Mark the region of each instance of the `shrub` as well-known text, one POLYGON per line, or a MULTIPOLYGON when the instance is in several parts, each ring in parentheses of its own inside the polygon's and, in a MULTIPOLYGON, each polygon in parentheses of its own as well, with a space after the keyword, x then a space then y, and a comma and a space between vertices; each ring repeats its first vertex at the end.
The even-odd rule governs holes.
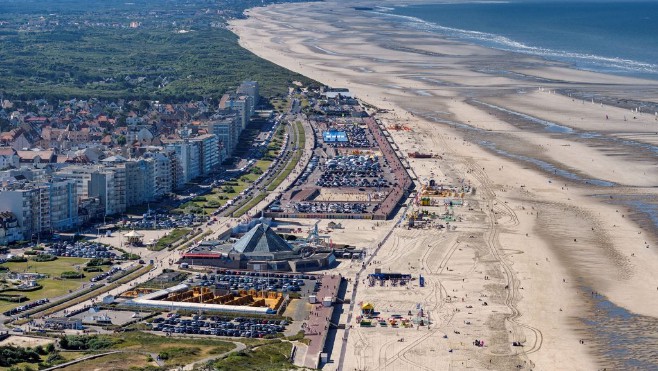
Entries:
POLYGON ((85 276, 83 273, 74 271, 66 271, 61 273, 60 277, 64 279, 77 279, 84 278, 85 276))
POLYGON ((130 253, 125 253, 121 255, 122 258, 126 260, 136 260, 140 259, 140 256, 136 254, 130 253))
POLYGON ((34 348, 34 351, 38 353, 39 355, 43 355, 47 354, 47 353, 43 347, 44 346, 38 345, 34 348))
POLYGON ((55 352, 55 351, 49 354, 47 358, 47 363, 51 364, 54 362, 59 361, 64 359, 59 352, 55 352))
POLYGON ((111 265, 113 260, 109 259, 98 258, 94 258, 87 262, 87 267, 99 266, 104 265, 111 265))
POLYGON ((57 257, 53 255, 47 254, 38 254, 30 259, 36 262, 44 262, 53 261, 57 259, 57 257))
POLYGON ((108 337, 100 336, 71 335, 61 338, 59 342, 62 349, 71 350, 96 350, 105 349, 111 347, 121 340, 114 340, 108 337))
POLYGON ((27 348, 23 348, 12 346, 2 346, 0 349, 0 366, 4 367, 8 367, 18 363, 26 362, 31 363, 35 363, 40 361, 40 357, 34 350, 27 348))

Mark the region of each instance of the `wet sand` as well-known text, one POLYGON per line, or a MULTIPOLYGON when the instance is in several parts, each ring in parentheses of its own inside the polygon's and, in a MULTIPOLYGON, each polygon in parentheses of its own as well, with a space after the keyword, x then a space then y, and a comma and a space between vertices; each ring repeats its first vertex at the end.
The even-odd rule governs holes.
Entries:
MULTIPOLYGON (((413 281, 411 287, 358 287, 356 302, 371 301, 384 315, 414 311, 418 303, 431 313, 432 326, 418 329, 355 328, 348 334, 345 354, 340 358, 343 333, 339 329, 327 369, 412 369, 435 370, 453 368, 499 369, 524 368, 545 369, 658 368, 654 352, 656 340, 650 329, 658 326, 658 241, 653 213, 658 190, 658 122, 651 109, 658 101, 658 82, 573 70, 562 64, 463 44, 427 33, 393 28, 387 20, 333 1, 318 3, 280 5, 249 10, 249 19, 232 22, 231 28, 240 36, 241 45, 262 57, 328 85, 350 88, 362 101, 391 112, 377 115, 388 126, 398 122, 413 130, 390 132, 403 153, 431 150, 443 159, 409 159, 420 182, 431 178, 452 184, 464 178, 477 189, 464 206, 453 208, 458 220, 454 231, 395 229, 365 271, 372 273, 374 268, 426 276, 428 284, 422 289, 413 281), (473 346, 474 339, 484 339, 486 347, 473 346), (522 342, 523 347, 511 346, 514 341, 522 342)), ((395 223, 359 222, 331 234, 334 242, 355 244, 373 252, 379 240, 395 223)), ((358 270, 343 263, 337 270, 348 277, 358 270)), ((441 213, 444 207, 424 208, 441 213)), ((351 324, 358 312, 355 305, 351 324)), ((349 314, 345 305, 344 322, 349 314)))

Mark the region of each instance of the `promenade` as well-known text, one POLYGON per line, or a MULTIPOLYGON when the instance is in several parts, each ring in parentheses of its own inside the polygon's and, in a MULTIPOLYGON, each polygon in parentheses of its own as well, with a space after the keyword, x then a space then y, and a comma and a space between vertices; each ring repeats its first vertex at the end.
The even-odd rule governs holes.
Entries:
POLYGON ((304 364, 305 367, 314 368, 318 368, 320 355, 323 351, 330 325, 334 309, 334 304, 326 308, 322 303, 323 299, 327 297, 331 297, 333 302, 335 302, 342 278, 340 275, 326 275, 321 278, 319 291, 316 294, 318 301, 310 312, 309 316, 302 326, 302 328, 305 332, 305 338, 312 340, 308 347, 304 364))

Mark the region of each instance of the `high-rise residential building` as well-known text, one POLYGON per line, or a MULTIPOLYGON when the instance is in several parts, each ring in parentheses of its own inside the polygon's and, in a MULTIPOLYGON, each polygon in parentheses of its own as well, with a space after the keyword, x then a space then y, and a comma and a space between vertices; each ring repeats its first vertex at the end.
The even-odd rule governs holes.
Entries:
MULTIPOLYGON (((164 145, 166 149, 175 153, 178 160, 177 166, 180 166, 182 179, 176 176, 178 185, 186 183, 202 175, 203 159, 203 144, 204 140, 198 140, 194 139, 185 139, 169 141, 164 145)), ((213 139, 207 138, 208 141, 212 143, 217 143, 213 139)), ((178 174, 178 168, 174 171, 178 174)), ((211 157, 210 161, 214 161, 211 157)))
POLYGON ((219 141, 222 145, 228 157, 232 156, 237 146, 241 128, 241 124, 240 119, 236 111, 222 111, 219 113, 215 114, 210 122, 208 122, 208 132, 216 135, 219 141))
POLYGON ((91 180, 89 184, 89 197, 98 197, 105 208, 105 215, 110 215, 122 213, 126 211, 126 176, 125 167, 121 166, 113 166, 103 168, 96 172, 92 173, 91 180))
POLYGON ((235 93, 228 93, 224 94, 220 100, 219 108, 223 110, 230 110, 238 112, 240 118, 241 124, 241 130, 244 130, 248 124, 250 118, 253 113, 252 108, 252 98, 247 95, 239 95, 235 93))
POLYGON ((185 144, 188 149, 188 154, 187 173, 185 174, 186 182, 188 182, 200 176, 201 174, 201 162, 202 158, 201 147, 201 143, 194 141, 185 140, 185 144))
POLYGON ((250 110, 253 115, 255 108, 259 102, 259 86, 257 81, 245 81, 238 87, 237 92, 239 94, 246 94, 252 99, 251 106, 250 110))
POLYGON ((188 141, 197 143, 201 153, 200 170, 201 175, 206 175, 213 171, 219 163, 219 146, 218 137, 213 134, 206 134, 191 139, 188 141))
POLYGON ((176 161, 175 166, 176 167, 174 171, 175 175, 177 188, 179 188, 183 185, 188 182, 188 175, 190 174, 189 163, 189 146, 182 140, 176 140, 174 141, 170 141, 166 143, 165 148, 175 154, 176 161))
POLYGON ((172 189, 174 190, 181 189, 185 184, 185 178, 183 172, 183 166, 181 160, 179 156, 173 148, 167 148, 166 154, 170 161, 170 169, 172 189))
POLYGON ((96 171, 98 171, 98 166, 69 166, 53 174, 53 178, 58 179, 67 179, 75 181, 78 200, 89 198, 89 183, 91 179, 91 174, 96 171))
POLYGON ((46 204, 48 208, 49 216, 47 216, 43 205, 41 214, 43 218, 50 220, 48 227, 55 231, 67 231, 73 229, 79 225, 78 214, 78 199, 76 182, 73 180, 54 180, 49 182, 40 184, 39 188, 41 191, 41 201, 46 204))
POLYGON ((0 211, 10 212, 16 217, 24 238, 29 240, 34 234, 41 232, 40 216, 39 218, 40 209, 39 196, 40 192, 36 188, 26 189, 14 186, 10 188, 3 188, 0 192, 0 211))
POLYGON ((54 179, 46 182, 34 182, 16 183, 3 188, 0 192, 0 211, 10 212, 15 216, 24 237, 28 238, 35 234, 42 233, 72 230, 79 225, 77 188, 74 180, 60 180, 54 179))
POLYGON ((153 171, 153 198, 156 199, 172 192, 173 188, 173 184, 172 180, 174 175, 172 171, 172 166, 170 157, 166 153, 160 152, 149 152, 143 155, 145 160, 152 163, 153 171))
POLYGON ((22 231, 17 218, 12 212, 4 211, 0 213, 0 244, 5 246, 10 243, 22 240, 24 239, 22 231))
POLYGON ((121 166, 125 167, 126 181, 126 207, 130 207, 154 200, 154 162, 142 159, 125 161, 121 166))

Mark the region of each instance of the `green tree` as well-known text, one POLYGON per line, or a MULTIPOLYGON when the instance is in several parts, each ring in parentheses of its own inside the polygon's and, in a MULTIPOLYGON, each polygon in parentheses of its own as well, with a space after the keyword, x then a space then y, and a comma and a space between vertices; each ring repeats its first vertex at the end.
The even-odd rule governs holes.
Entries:
POLYGON ((55 351, 55 347, 54 343, 50 343, 46 345, 46 348, 45 348, 48 353, 51 353, 55 351))

